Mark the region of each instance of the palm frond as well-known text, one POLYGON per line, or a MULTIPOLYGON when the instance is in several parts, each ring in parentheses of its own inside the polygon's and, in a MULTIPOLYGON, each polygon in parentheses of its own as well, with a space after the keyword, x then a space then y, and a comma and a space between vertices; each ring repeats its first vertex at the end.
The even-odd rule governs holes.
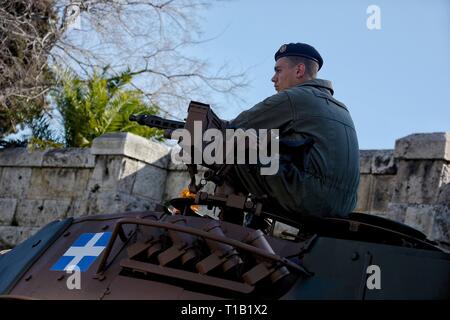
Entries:
POLYGON ((100 75, 95 73, 89 80, 68 77, 64 80, 62 88, 56 90, 53 96, 57 107, 63 118, 66 145, 72 147, 88 147, 96 137, 109 132, 131 132, 147 138, 154 137, 158 139, 162 137, 160 130, 144 127, 128 120, 130 114, 158 114, 158 107, 154 105, 147 105, 142 92, 125 88, 131 80, 131 74, 127 71, 118 76, 108 78, 105 71, 100 75))

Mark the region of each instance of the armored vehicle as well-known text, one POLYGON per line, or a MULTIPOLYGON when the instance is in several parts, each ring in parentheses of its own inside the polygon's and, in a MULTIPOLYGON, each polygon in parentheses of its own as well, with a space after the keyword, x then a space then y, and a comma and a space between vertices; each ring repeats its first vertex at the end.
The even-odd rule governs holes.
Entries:
MULTIPOLYGON (((152 211, 109 214, 66 219, 52 222, 21 244, 0 256, 0 294, 3 299, 91 299, 95 300, 124 299, 287 299, 292 300, 319 299, 382 300, 391 299, 450 299, 450 256, 422 233, 406 225, 375 216, 354 212, 346 218, 325 218, 318 220, 291 221, 278 212, 266 211, 260 200, 249 195, 241 196, 224 192, 207 193, 203 187, 208 180, 220 186, 226 181, 227 165, 209 167, 200 183, 196 181, 197 168, 195 164, 188 164, 191 180, 188 197, 172 199, 169 205, 161 206, 152 211), (266 229, 254 229, 246 225, 233 223, 232 214, 250 214, 262 217, 269 223, 266 229), (198 208, 217 209, 226 215, 201 215, 198 208), (276 224, 289 226, 286 231, 276 233, 276 224)), ((206 104, 191 102, 186 123, 146 115, 132 116, 131 119, 142 124, 167 130, 164 135, 169 137, 174 129, 184 128, 193 133, 194 121, 201 121, 205 130, 209 128, 223 129, 221 121, 206 104)))

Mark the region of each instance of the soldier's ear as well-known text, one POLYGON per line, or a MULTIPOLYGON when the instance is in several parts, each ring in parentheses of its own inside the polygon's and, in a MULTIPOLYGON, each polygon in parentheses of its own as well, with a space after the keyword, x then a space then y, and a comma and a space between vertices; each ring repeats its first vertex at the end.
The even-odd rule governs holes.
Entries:
POLYGON ((296 72, 297 78, 303 78, 306 72, 306 68, 305 64, 301 63, 299 63, 298 65, 297 63, 296 72))

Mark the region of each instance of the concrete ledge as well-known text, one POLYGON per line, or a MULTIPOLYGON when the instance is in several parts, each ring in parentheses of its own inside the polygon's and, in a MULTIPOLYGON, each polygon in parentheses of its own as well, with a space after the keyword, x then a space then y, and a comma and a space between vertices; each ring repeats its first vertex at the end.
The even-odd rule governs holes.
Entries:
POLYGON ((68 148, 64 149, 54 149, 46 151, 43 157, 42 163, 42 167, 70 167, 91 168, 95 168, 95 156, 93 156, 88 148, 68 148))
POLYGON ((35 151, 31 151, 26 148, 9 148, 5 149, 0 149, 0 166, 29 167, 41 167, 42 165, 44 155, 46 151, 37 150, 35 151))
POLYGON ((397 140, 395 144, 395 157, 403 159, 436 159, 450 161, 450 132, 439 132, 437 133, 429 133, 413 134, 397 140))
POLYGON ((363 174, 371 174, 372 160, 377 151, 378 150, 361 150, 359 151, 360 159, 360 173, 363 174))
POLYGON ((394 150, 386 150, 360 150, 360 174, 376 174, 391 175, 396 174, 397 170, 396 162, 394 156, 394 150))
POLYGON ((392 175, 396 174, 397 170, 396 162, 394 156, 394 150, 378 150, 374 155, 372 159, 371 166, 371 173, 374 174, 388 175, 392 175))
POLYGON ((9 148, 7 149, 0 149, 0 166, 9 167, 52 167, 93 168, 95 165, 95 157, 91 154, 89 149, 72 148, 60 149, 37 150, 31 151, 26 148, 9 148))
POLYGON ((97 138, 93 142, 91 149, 91 154, 96 155, 120 155, 125 156, 165 169, 167 168, 170 157, 170 150, 164 145, 130 133, 125 133, 120 132, 116 133, 108 133, 97 138))

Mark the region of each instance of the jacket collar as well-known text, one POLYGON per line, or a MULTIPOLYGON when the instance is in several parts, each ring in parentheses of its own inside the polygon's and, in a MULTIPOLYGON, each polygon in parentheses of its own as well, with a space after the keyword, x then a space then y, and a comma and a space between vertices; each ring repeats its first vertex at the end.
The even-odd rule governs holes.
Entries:
POLYGON ((322 79, 316 79, 312 80, 309 80, 305 82, 298 85, 296 86, 312 86, 317 88, 322 91, 326 90, 332 95, 334 94, 334 90, 331 81, 322 79))

